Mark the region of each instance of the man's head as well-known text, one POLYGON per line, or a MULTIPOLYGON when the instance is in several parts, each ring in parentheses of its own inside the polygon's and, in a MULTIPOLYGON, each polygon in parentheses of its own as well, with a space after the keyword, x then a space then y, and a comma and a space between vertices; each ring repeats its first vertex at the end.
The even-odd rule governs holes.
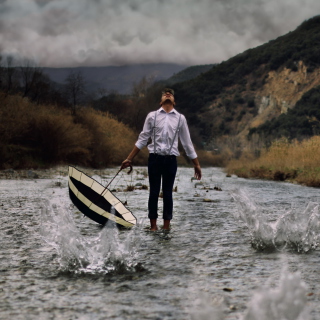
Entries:
POLYGON ((169 88, 165 88, 162 92, 160 104, 161 105, 165 103, 169 103, 175 105, 174 94, 174 90, 169 88))

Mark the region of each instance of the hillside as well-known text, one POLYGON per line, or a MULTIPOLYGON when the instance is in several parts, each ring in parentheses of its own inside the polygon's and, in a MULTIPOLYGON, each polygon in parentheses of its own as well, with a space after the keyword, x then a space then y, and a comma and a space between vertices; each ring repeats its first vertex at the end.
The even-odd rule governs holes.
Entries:
POLYGON ((203 140, 208 144, 220 137, 231 136, 238 137, 240 141, 245 141, 250 130, 287 112, 295 107, 305 93, 320 85, 320 16, 316 16, 302 23, 296 30, 260 46, 246 51, 232 58, 217 65, 206 72, 191 80, 173 84, 180 107, 189 119, 190 123, 200 129, 203 140))
POLYGON ((186 81, 191 80, 195 78, 201 74, 206 72, 211 69, 214 65, 215 64, 210 64, 206 65, 202 65, 192 66, 185 69, 184 69, 176 74, 175 74, 168 79, 163 81, 167 86, 171 86, 177 83, 186 81))

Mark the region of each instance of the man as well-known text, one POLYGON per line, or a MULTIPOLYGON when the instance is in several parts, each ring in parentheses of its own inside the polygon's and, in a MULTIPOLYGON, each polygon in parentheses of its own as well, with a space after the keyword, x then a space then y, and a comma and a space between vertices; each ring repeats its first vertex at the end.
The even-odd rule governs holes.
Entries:
POLYGON ((185 117, 175 109, 174 90, 167 88, 162 93, 160 104, 161 108, 148 114, 145 121, 144 126, 133 149, 125 161, 123 161, 121 167, 123 169, 129 166, 134 158, 143 147, 147 145, 149 138, 153 140, 148 146, 149 153, 148 166, 148 170, 150 189, 148 208, 150 223, 152 231, 158 230, 157 224, 158 212, 158 200, 160 191, 161 181, 162 179, 164 230, 169 230, 172 217, 173 205, 172 192, 177 169, 177 163, 176 156, 179 156, 178 145, 178 137, 187 155, 192 161, 194 165, 195 176, 199 181, 201 178, 201 168, 196 153, 192 144, 188 127, 185 117))

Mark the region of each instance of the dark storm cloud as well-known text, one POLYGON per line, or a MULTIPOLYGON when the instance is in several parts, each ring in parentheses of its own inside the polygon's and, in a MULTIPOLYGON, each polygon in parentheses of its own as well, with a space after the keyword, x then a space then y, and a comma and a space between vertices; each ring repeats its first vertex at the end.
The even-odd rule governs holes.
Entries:
POLYGON ((37 63, 47 66, 105 65, 160 62, 172 62, 184 64, 202 64, 219 62, 247 49, 261 44, 293 30, 305 20, 320 12, 320 1, 316 0, 139 0, 14 0, 7 1, 0 0, 0 40, 3 55, 10 54, 23 58, 34 59, 37 63))

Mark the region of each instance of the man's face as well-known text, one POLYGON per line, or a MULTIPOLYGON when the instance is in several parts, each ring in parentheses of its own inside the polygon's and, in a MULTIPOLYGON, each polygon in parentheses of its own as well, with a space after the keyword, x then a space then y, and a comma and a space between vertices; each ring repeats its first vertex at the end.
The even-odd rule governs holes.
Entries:
POLYGON ((167 92, 162 93, 161 100, 161 104, 165 103, 166 101, 169 102, 169 101, 173 104, 175 104, 174 97, 169 91, 165 91, 167 92))

